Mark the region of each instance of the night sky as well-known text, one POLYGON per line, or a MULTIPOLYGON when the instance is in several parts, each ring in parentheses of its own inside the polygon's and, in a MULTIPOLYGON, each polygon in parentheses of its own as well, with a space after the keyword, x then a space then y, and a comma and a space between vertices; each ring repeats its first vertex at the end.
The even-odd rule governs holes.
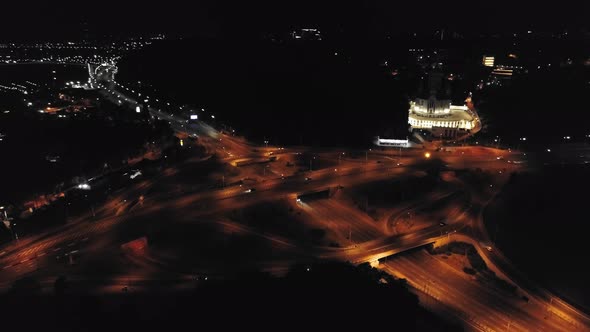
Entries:
POLYGON ((64 36, 75 36, 86 29, 96 35, 107 33, 111 34, 153 32, 200 34, 217 36, 276 32, 294 27, 315 26, 328 30, 333 29, 358 30, 369 35, 374 35, 381 31, 417 31, 442 27, 462 31, 503 31, 515 29, 556 29, 589 27, 585 15, 590 11, 590 3, 581 1, 509 1, 505 0, 480 2, 472 1, 357 1, 319 1, 305 0, 288 2, 267 0, 261 1, 210 0, 192 1, 139 1, 132 2, 107 0, 103 1, 43 1, 38 4, 14 1, 3 5, 5 14, 0 21, 0 39, 36 38, 64 36))

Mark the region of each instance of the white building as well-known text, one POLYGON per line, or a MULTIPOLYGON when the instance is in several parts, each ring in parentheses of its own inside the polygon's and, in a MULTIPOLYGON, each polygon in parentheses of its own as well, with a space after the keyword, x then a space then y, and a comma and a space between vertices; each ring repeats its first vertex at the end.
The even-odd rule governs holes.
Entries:
POLYGON ((464 104, 462 105, 453 105, 450 99, 445 98, 449 93, 438 95, 438 92, 443 86, 441 74, 436 72, 429 75, 429 97, 421 96, 410 102, 408 121, 412 129, 419 129, 428 130, 433 136, 442 138, 453 139, 467 134, 478 127, 479 121, 477 114, 464 104))

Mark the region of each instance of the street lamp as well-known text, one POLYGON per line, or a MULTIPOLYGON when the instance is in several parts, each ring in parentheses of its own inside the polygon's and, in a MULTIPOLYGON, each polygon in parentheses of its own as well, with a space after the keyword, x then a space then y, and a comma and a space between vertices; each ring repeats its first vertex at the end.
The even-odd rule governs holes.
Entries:
POLYGON ((499 147, 499 143, 500 145, 501 137, 500 139, 497 135, 495 140, 494 138, 494 142, 496 142, 496 149, 500 148, 499 147))
POLYGON ((526 141, 528 139, 525 137, 520 137, 519 139, 519 143, 517 145, 517 150, 519 150, 520 144, 520 142, 526 141))

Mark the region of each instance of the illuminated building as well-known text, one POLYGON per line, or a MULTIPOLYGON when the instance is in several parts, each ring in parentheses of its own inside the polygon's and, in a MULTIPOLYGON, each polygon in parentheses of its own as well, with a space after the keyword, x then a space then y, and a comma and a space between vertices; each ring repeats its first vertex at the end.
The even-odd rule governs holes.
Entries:
POLYGON ((482 64, 485 66, 489 67, 493 67, 494 66, 495 58, 492 56, 488 56, 484 55, 482 60, 482 64))
POLYGON ((501 76, 506 76, 508 77, 513 75, 513 69, 507 68, 501 66, 497 66, 492 72, 492 75, 501 76))
POLYGON ((304 28, 296 30, 295 30, 291 32, 291 35, 292 39, 309 40, 314 40, 318 41, 322 40, 322 36, 320 30, 313 28, 304 28))
POLYGON ((479 119, 476 113, 466 105, 453 105, 451 101, 448 97, 449 89, 447 84, 447 92, 442 94, 440 93, 442 85, 442 73, 433 72, 429 76, 429 92, 428 96, 421 96, 410 102, 408 121, 412 129, 420 129, 429 131, 435 137, 453 139, 470 133, 474 130, 479 129, 479 119))

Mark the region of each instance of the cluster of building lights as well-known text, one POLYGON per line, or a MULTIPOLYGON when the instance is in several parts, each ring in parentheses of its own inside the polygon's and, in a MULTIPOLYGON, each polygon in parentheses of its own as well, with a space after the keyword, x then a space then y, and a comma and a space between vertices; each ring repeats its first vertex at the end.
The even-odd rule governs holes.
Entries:
POLYGON ((0 90, 2 90, 6 92, 19 92, 26 95, 30 93, 29 92, 26 86, 20 85, 21 84, 12 83, 12 85, 8 86, 0 84, 0 90))
MULTIPOLYGON (((60 43, 58 42, 54 43, 48 42, 44 43, 24 44, 9 43, 7 44, 0 44, 0 49, 41 50, 104 50, 108 49, 113 50, 132 50, 142 48, 151 44, 152 40, 131 40, 129 41, 91 44, 87 43, 78 43, 72 42, 60 43)), ((159 37, 151 39, 164 39, 164 37, 159 37)))
POLYGON ((493 67, 495 62, 495 57, 491 56, 485 56, 484 54, 482 61, 483 65, 489 67, 493 67))
POLYGON ((84 42, 76 43, 72 42, 58 43, 44 43, 22 44, 9 43, 7 44, 0 44, 0 63, 12 64, 25 63, 48 63, 71 64, 101 63, 108 62, 118 57, 125 52, 140 49, 151 44, 153 40, 164 39, 164 35, 158 35, 152 38, 144 39, 142 38, 116 42, 102 43, 92 43, 84 42))

